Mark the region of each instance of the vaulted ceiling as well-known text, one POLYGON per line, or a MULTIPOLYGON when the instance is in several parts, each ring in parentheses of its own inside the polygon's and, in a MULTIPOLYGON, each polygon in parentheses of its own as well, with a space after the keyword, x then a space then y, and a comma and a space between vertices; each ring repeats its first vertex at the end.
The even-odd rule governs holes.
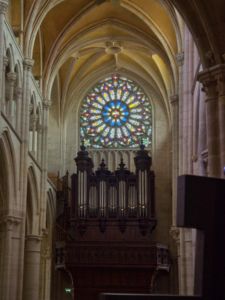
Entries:
POLYGON ((12 23, 17 31, 23 31, 22 45, 25 56, 33 58, 35 62, 33 71, 40 84, 44 96, 58 103, 58 112, 62 119, 66 118, 67 113, 73 108, 78 94, 107 73, 114 72, 122 72, 130 74, 148 83, 153 90, 164 100, 165 108, 169 111, 168 98, 177 93, 178 85, 178 68, 176 60, 176 55, 182 52, 182 25, 181 14, 192 32, 200 53, 203 65, 207 66, 215 62, 220 63, 223 59, 222 55, 225 51, 225 40, 221 31, 225 22, 223 14, 225 4, 223 0, 105 0, 23 0, 23 5, 20 14, 15 14, 21 1, 15 0, 11 12, 12 23))

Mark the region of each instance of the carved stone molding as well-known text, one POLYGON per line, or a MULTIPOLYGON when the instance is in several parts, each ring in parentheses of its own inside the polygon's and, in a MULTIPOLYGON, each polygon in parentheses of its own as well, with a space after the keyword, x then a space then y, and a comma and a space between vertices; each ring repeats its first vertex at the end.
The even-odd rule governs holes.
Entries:
POLYGON ((16 87, 15 92, 15 94, 17 98, 21 98, 22 97, 23 89, 20 87, 16 87))
POLYGON ((184 52, 183 51, 179 53, 176 55, 176 60, 179 67, 182 67, 184 63, 184 52))
POLYGON ((170 101, 171 105, 175 105, 178 104, 179 98, 179 97, 176 93, 175 95, 171 95, 170 97, 170 101))
POLYGON ((4 14, 3 15, 6 13, 8 6, 8 0, 0 0, 0 14, 4 14))
POLYGON ((208 162, 208 150, 205 150, 201 152, 202 161, 204 166, 204 168, 207 174, 208 162))
POLYGON ((225 96, 225 64, 219 64, 221 65, 216 65, 209 68, 205 70, 200 72, 198 75, 198 79, 203 85, 203 91, 206 92, 207 96, 210 98, 214 98, 218 96, 225 96))
POLYGON ((24 67, 27 71, 31 71, 34 64, 34 60, 29 58, 25 58, 23 62, 24 67))
POLYGON ((26 241, 30 241, 36 243, 40 243, 42 239, 42 236, 33 234, 28 234, 30 235, 26 235, 26 241))
POLYGON ((207 97, 206 96, 206 101, 208 101, 211 99, 215 99, 217 96, 217 82, 215 78, 214 78, 210 72, 208 72, 202 71, 204 72, 200 72, 198 76, 198 80, 202 83, 203 86, 202 91, 204 91, 206 93, 207 97))
POLYGON ((49 108, 51 105, 52 104, 51 100, 46 100, 48 99, 42 101, 42 102, 44 110, 45 109, 49 109, 49 108))
POLYGON ((76 266, 83 265, 104 265, 108 264, 113 265, 121 265, 122 262, 124 266, 125 265, 138 265, 153 266, 157 265, 159 269, 162 268, 166 269, 170 265, 169 252, 166 246, 160 244, 140 246, 129 245, 129 247, 120 245, 111 245, 108 247, 107 245, 103 246, 104 245, 98 246, 93 244, 89 245, 80 245, 76 244, 71 248, 67 248, 66 263, 71 263, 76 266))
POLYGON ((15 82, 17 78, 17 74, 14 72, 11 72, 7 73, 7 78, 9 82, 14 84, 14 82, 15 82))
POLYGON ((8 57, 6 56, 4 56, 3 59, 3 65, 5 69, 7 65, 8 65, 9 61, 8 57))
POLYGON ((5 227, 7 231, 11 231, 15 229, 15 227, 19 226, 21 222, 22 218, 17 216, 6 216, 2 217, 0 222, 0 226, 5 226, 5 227))

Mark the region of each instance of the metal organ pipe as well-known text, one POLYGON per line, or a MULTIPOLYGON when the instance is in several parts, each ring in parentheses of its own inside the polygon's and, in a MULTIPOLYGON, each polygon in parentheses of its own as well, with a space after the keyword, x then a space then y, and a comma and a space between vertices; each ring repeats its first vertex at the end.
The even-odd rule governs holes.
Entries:
POLYGON ((106 216, 106 182, 104 181, 100 181, 99 187, 99 191, 100 213, 101 216, 106 216))
POLYGON ((119 181, 119 209, 121 214, 123 215, 125 214, 126 204, 126 183, 123 181, 119 181))
POLYGON ((138 174, 139 192, 139 212, 140 216, 145 217, 147 216, 147 211, 148 193, 148 176, 147 171, 143 171, 139 170, 138 174))
POLYGON ((86 217, 87 205, 87 172, 85 171, 78 171, 78 209, 79 207, 78 213, 79 217, 86 217))

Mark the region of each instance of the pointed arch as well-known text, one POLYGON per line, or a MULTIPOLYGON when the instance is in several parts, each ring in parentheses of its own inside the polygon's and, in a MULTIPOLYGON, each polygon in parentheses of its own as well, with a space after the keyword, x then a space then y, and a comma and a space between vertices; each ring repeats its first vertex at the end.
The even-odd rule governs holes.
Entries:
POLYGON ((13 51, 11 45, 8 47, 7 47, 6 52, 6 56, 8 59, 8 63, 10 73, 11 72, 13 72, 14 66, 13 51))
POLYGON ((16 165, 16 157, 13 145, 10 134, 6 129, 0 137, 0 193, 1 199, 0 210, 7 212, 18 206, 17 199, 17 182, 16 178, 18 175, 16 165))
POLYGON ((37 217, 39 214, 39 194, 37 181, 36 177, 35 172, 32 166, 28 168, 28 172, 27 193, 27 199, 26 220, 26 234, 29 235, 34 234, 38 234, 38 228, 39 230, 37 217))

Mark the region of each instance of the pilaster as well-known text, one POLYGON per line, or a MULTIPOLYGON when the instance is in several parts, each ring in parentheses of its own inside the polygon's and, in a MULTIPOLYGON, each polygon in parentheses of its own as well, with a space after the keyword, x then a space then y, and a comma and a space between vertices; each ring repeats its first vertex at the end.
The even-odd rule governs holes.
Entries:
MULTIPOLYGON (((27 191, 27 181, 28 159, 28 153, 29 131, 29 113, 30 91, 30 80, 32 67, 34 61, 30 59, 25 58, 23 64, 24 65, 23 72, 23 84, 22 89, 23 91, 21 105, 21 136, 22 144, 21 142, 20 166, 20 170, 19 183, 21 190, 21 209, 25 217, 26 213, 27 205, 26 207, 27 191)), ((21 234, 23 235, 23 239, 20 246, 20 256, 19 260, 23 262, 25 257, 24 256, 25 239, 24 237, 26 229, 26 219, 24 218, 22 223, 21 234)), ((24 300, 22 295, 23 291, 23 281, 21 278, 18 294, 16 300, 24 300)), ((24 275, 24 264, 21 264, 20 269, 20 273, 24 275)))
POLYGON ((172 225, 175 226, 176 222, 176 218, 177 188, 177 181, 178 171, 179 145, 178 146, 179 133, 178 128, 179 124, 179 120, 178 95, 174 95, 170 97, 171 110, 172 114, 172 167, 172 201, 173 205, 172 210, 172 225))
POLYGON ((203 90, 206 94, 205 98, 206 108, 206 120, 207 136, 208 158, 208 172, 209 176, 215 177, 219 177, 221 175, 220 156, 220 141, 219 110, 218 97, 217 80, 213 73, 212 74, 212 70, 208 69, 199 73, 198 79, 203 85, 203 90))
POLYGON ((17 104, 16 119, 16 130, 19 135, 21 134, 21 116, 22 100, 22 88, 20 87, 16 87, 15 94, 17 104))
POLYGON ((219 125, 219 131, 220 151, 220 176, 222 177, 224 176, 223 171, 224 173, 225 161, 225 65, 219 65, 213 72, 214 75, 217 81, 218 102, 219 125))
POLYGON ((18 278, 20 263, 19 257, 19 253, 17 250, 21 241, 20 236, 21 222, 21 218, 14 216, 5 216, 1 218, 0 228, 1 226, 1 239, 3 242, 2 246, 1 244, 2 252, 1 254, 4 259, 1 263, 2 273, 1 271, 0 290, 0 299, 9 300, 13 299, 17 299, 18 289, 18 278))
POLYGON ((6 115, 6 106, 5 89, 5 76, 6 68, 9 62, 8 58, 5 55, 3 58, 3 72, 1 75, 1 71, 0 74, 0 79, 2 75, 2 82, 1 81, 2 90, 0 92, 0 111, 3 111, 6 115))
POLYGON ((7 110, 7 115, 12 124, 13 124, 14 118, 14 89, 17 77, 16 73, 14 72, 11 72, 7 73, 7 79, 9 88, 8 92, 8 96, 6 100, 7 102, 6 106, 7 110))
POLYGON ((178 67, 179 77, 178 96, 180 98, 178 110, 179 119, 178 120, 178 129, 179 127, 178 134, 179 153, 178 156, 179 161, 178 168, 178 173, 181 174, 182 174, 183 156, 183 99, 182 95, 183 91, 183 74, 184 56, 184 52, 182 51, 176 55, 176 59, 178 67))
POLYGON ((42 118, 41 131, 42 135, 41 142, 41 150, 42 156, 40 159, 42 169, 41 186, 41 228, 45 230, 45 226, 46 222, 45 223, 46 215, 46 199, 47 171, 47 162, 48 164, 47 148, 48 128, 49 110, 51 103, 52 102, 48 99, 44 99, 42 103, 43 110, 42 111, 42 118))

